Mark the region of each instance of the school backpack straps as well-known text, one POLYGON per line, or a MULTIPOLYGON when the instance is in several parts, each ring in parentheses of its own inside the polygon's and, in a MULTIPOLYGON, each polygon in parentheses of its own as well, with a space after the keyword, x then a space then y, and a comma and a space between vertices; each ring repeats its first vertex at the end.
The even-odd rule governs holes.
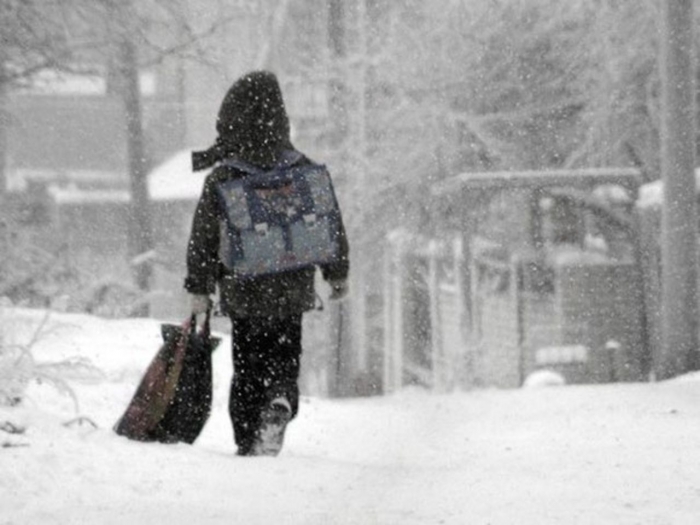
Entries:
POLYGON ((228 160, 223 164, 243 172, 244 176, 225 180, 218 185, 217 190, 224 213, 221 231, 220 257, 225 266, 240 278, 250 278, 334 262, 338 258, 340 227, 340 213, 330 176, 325 166, 312 163, 299 163, 302 157, 297 151, 289 151, 282 155, 279 163, 271 170, 265 170, 236 159, 228 160))

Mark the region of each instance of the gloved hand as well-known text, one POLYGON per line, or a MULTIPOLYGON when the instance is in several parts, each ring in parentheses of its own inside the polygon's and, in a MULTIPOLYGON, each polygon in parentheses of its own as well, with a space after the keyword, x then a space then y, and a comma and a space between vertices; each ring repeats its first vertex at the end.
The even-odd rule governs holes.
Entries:
POLYGON ((205 314, 212 306, 212 301, 208 295, 194 294, 190 294, 190 298, 191 310, 192 314, 196 316, 201 314, 205 314))
POLYGON ((348 283, 346 279, 341 280, 333 280, 328 282, 331 288, 330 300, 340 300, 344 298, 348 293, 348 283))

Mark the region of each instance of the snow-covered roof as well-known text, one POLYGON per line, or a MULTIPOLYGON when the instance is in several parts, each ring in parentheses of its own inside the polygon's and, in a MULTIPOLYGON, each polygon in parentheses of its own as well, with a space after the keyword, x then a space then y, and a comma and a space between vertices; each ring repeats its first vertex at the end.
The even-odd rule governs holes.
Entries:
POLYGON ((91 204, 114 203, 126 203, 130 202, 130 196, 128 191, 115 189, 88 190, 80 188, 74 184, 66 186, 52 185, 48 187, 48 193, 55 203, 59 205, 74 204, 91 204))
POLYGON ((7 170, 7 190, 13 192, 20 192, 27 191, 31 183, 65 185, 102 183, 113 184, 119 184, 126 180, 126 173, 116 171, 64 168, 16 168, 7 170))
MULTIPOLYGON (((29 83, 17 91, 22 95, 55 95, 104 96, 107 92, 107 76, 105 71, 99 71, 99 67, 84 64, 85 71, 81 73, 71 73, 48 68, 40 70, 32 75, 29 83)), ((151 70, 141 70, 138 75, 140 94, 146 96, 153 96, 157 89, 155 72, 151 70)))
MULTIPOLYGON (((152 201, 196 200, 200 197, 205 178, 211 170, 193 172, 191 162, 191 151, 185 149, 175 154, 156 167, 147 175, 149 196, 152 201)), ((54 184, 49 187, 49 194, 57 204, 80 204, 106 202, 130 202, 129 190, 124 189, 108 189, 100 190, 79 188, 75 183, 65 186, 54 184)))
POLYGON ((197 200, 201 194, 205 177, 209 174, 210 170, 205 170, 197 172, 192 171, 191 150, 183 150, 178 152, 153 169, 148 175, 148 187, 150 198, 155 201, 180 200, 197 200))
POLYGON ((624 167, 614 167, 610 168, 552 169, 516 171, 465 172, 441 181, 433 185, 431 190, 434 195, 445 195, 464 188, 489 188, 502 189, 545 187, 561 186, 568 187, 590 188, 602 185, 615 185, 635 189, 639 186, 641 179, 641 174, 636 168, 624 167))

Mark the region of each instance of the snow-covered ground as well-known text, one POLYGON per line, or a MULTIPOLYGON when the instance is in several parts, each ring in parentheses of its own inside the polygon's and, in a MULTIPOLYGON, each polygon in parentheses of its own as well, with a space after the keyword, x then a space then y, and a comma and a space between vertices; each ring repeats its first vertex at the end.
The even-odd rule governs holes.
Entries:
MULTIPOLYGON (((228 337, 215 356, 215 397, 213 414, 199 441, 194 446, 135 443, 115 435, 110 429, 131 397, 143 371, 160 344, 157 320, 106 320, 88 316, 53 314, 32 350, 38 363, 78 356, 90 359, 103 374, 64 372, 80 403, 77 414, 71 397, 49 385, 32 383, 23 406, 0 409, 0 512, 0 524, 303 524, 700 524, 700 379, 693 375, 662 383, 540 388, 505 391, 478 391, 439 395, 413 389, 383 398, 336 400, 304 398, 299 418, 290 426, 285 448, 278 458, 243 458, 235 456, 226 407, 230 362, 228 337), (10 434, 8 422, 27 430, 20 434, 10 434), (98 425, 73 420, 79 414, 98 425)), ((20 342, 30 336, 43 314, 23 310, 6 313, 3 323, 5 342, 20 342)))

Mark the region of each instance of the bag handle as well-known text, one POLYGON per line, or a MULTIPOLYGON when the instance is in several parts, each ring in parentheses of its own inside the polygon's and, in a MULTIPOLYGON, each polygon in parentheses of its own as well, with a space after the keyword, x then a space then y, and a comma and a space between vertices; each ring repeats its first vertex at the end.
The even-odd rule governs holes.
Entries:
MULTIPOLYGON (((208 338, 211 333, 211 328, 210 323, 212 312, 212 306, 210 305, 207 309, 205 314, 205 318, 201 328, 199 332, 203 337, 208 338)), ((188 322, 186 322, 187 326, 186 328, 187 334, 197 330, 197 314, 192 313, 188 322)))

